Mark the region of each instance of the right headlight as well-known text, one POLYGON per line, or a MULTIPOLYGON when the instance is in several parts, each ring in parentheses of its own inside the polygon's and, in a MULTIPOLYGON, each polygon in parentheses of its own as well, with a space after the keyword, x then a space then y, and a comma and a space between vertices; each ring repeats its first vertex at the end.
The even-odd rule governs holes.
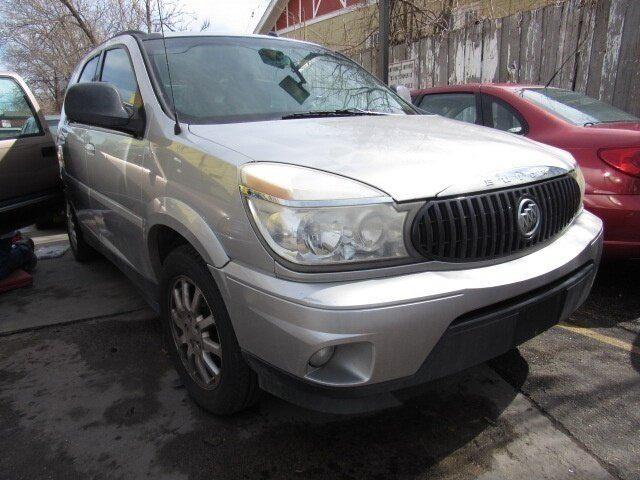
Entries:
POLYGON ((251 163, 242 167, 240 188, 259 233, 274 253, 292 263, 309 266, 352 264, 366 262, 397 260, 408 256, 404 242, 404 223, 407 212, 397 211, 391 198, 371 187, 344 177, 308 168, 276 163, 251 163))

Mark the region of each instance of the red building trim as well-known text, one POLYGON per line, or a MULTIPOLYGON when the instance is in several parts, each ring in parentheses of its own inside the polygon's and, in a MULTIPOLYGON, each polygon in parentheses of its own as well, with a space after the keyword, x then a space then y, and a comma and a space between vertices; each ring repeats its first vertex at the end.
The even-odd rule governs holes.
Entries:
POLYGON ((278 31, 288 28, 294 27, 316 19, 316 18, 348 9, 359 4, 364 3, 365 0, 289 0, 289 1, 282 13, 275 23, 275 30, 278 31))

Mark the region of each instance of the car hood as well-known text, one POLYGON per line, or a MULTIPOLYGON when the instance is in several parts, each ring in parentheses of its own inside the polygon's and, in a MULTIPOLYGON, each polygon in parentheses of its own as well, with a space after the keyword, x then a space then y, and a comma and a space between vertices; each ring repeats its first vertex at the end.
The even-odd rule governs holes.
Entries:
POLYGON ((295 164, 315 168, 355 179, 375 187, 399 201, 403 201, 496 188, 506 185, 531 182, 542 177, 560 174, 573 168, 574 162, 571 155, 558 149, 506 133, 487 128, 430 115, 388 115, 299 119, 275 121, 208 125, 190 125, 189 130, 196 135, 241 153, 253 160, 295 164))

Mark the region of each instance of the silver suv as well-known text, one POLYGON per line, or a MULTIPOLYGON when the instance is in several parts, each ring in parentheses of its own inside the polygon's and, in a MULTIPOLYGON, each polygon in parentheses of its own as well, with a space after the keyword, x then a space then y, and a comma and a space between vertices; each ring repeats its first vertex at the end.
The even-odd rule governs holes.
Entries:
POLYGON ((443 376, 497 356, 566 318, 582 303, 590 290, 601 255, 602 221, 582 209, 584 182, 571 154, 499 131, 437 117, 421 115, 352 60, 314 44, 265 36, 223 36, 180 34, 163 37, 133 33, 120 34, 92 51, 77 68, 67 92, 59 130, 59 153, 67 197, 69 235, 75 257, 82 262, 97 249, 119 266, 135 282, 160 315, 176 367, 191 396, 203 407, 218 414, 233 413, 254 402, 260 388, 291 401, 318 410, 349 413, 396 405, 395 391, 443 376))

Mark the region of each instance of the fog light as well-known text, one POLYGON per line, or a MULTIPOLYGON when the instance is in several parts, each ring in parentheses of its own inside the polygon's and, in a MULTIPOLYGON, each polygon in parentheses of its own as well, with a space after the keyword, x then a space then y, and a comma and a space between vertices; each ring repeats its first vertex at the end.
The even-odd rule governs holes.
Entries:
POLYGON ((335 346, 329 346, 321 349, 314 353, 310 358, 308 363, 313 367, 321 367, 329 361, 333 355, 335 350, 335 346))

